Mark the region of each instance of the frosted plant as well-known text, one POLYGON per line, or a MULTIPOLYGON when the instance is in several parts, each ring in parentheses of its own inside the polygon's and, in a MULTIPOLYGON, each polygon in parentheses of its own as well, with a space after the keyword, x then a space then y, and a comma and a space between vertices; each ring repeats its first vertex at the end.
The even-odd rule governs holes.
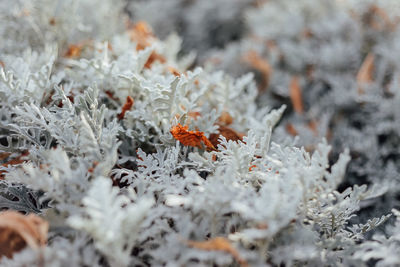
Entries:
MULTIPOLYGON (((2 36, 17 28, 1 46, 0 91, 0 146, 1 174, 0 208, 37 213, 50 224, 48 245, 37 249, 26 248, 9 259, 1 254, 0 266, 65 265, 86 266, 231 266, 367 266, 369 262, 367 235, 389 219, 389 212, 382 211, 375 217, 362 218, 353 223, 361 208, 372 204, 384 191, 373 185, 351 185, 342 189, 351 152, 340 145, 330 146, 324 138, 311 149, 295 145, 279 125, 279 119, 292 109, 273 100, 268 107, 259 96, 253 74, 244 74, 235 78, 221 71, 214 71, 209 67, 193 66, 194 55, 180 56, 181 39, 174 33, 161 42, 144 22, 123 26, 123 1, 117 1, 111 12, 105 12, 115 2, 75 1, 18 1, 9 6, 1 4, 2 36), (83 16, 84 7, 97 8, 96 12, 83 16), (329 154, 333 147, 337 160, 333 161, 329 154)), ((296 39, 285 47, 299 60, 280 70, 282 74, 303 71, 311 43, 299 55, 292 51, 299 43, 296 39)), ((332 4, 321 2, 320 7, 327 12, 311 14, 310 23, 316 27, 324 18, 332 4)), ((4 226, 0 231, 1 246, 17 243, 4 226)), ((381 105, 378 99, 366 92, 359 97, 368 105, 381 105)), ((326 32, 320 28, 321 34, 343 37, 344 45, 348 41, 339 29, 326 32)), ((391 109, 382 107, 382 112, 375 114, 377 120, 392 116, 391 109)), ((198 1, 191 7, 208 11, 214 6, 198 1)), ((283 88, 287 79, 275 79, 270 85, 283 88)), ((307 5, 296 19, 301 20, 311 2, 301 1, 297 5, 307 5)), ((327 59, 316 63, 321 71, 330 64, 327 59)), ((284 39, 293 32, 273 31, 284 39)), ((382 124, 379 129, 390 129, 390 124, 382 124)), ((341 12, 338 18, 352 19, 341 12)), ((326 128, 333 115, 327 114, 326 128)), ((222 13, 217 12, 217 18, 226 19, 222 13)), ((340 63, 334 66, 339 70, 344 66, 340 63)), ((379 252, 382 247, 374 246, 373 250, 379 252)), ((214 5, 227 5, 225 0, 214 5)), ((138 6, 136 12, 146 11, 138 6)))
POLYGON ((314 150, 318 141, 325 137, 333 146, 331 160, 336 159, 341 151, 349 146, 352 159, 349 166, 349 174, 343 187, 353 184, 371 183, 382 189, 381 193, 388 191, 386 196, 379 198, 377 202, 371 201, 367 206, 370 213, 386 211, 398 206, 396 199, 399 171, 398 166, 398 145, 399 131, 397 126, 398 86, 398 64, 392 59, 398 50, 398 30, 397 3, 389 0, 375 1, 305 1, 269 1, 255 7, 250 7, 244 11, 248 31, 240 41, 230 44, 224 49, 211 53, 209 68, 221 68, 239 76, 250 69, 254 69, 261 93, 257 103, 259 107, 279 107, 281 104, 291 102, 284 115, 283 121, 276 131, 277 141, 282 142, 289 136, 298 136, 297 145, 303 145, 310 151, 314 150))
POLYGON ((128 8, 133 19, 147 21, 154 29, 157 34, 162 38, 173 32, 177 32, 183 39, 183 49, 188 52, 196 49, 201 57, 211 48, 221 48, 230 42, 239 39, 245 31, 245 27, 243 17, 243 9, 249 5, 256 4, 256 0, 233 0, 204 1, 198 0, 193 1, 177 0, 168 1, 156 0, 147 1, 139 0, 130 0, 128 8), (164 10, 159 16, 154 16, 153 12, 158 9, 164 10))

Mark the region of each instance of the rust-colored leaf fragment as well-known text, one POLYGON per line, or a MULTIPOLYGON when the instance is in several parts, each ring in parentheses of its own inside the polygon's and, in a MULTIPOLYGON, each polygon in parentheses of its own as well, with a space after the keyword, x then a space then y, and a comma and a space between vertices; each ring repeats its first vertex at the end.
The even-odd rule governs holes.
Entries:
POLYGON ((255 168, 257 168, 257 165, 253 165, 255 164, 251 165, 249 168, 249 171, 251 171, 255 168))
POLYGON ((151 45, 151 43, 154 39, 154 37, 152 31, 150 27, 147 23, 143 21, 136 22, 138 23, 129 26, 128 32, 131 40, 137 43, 137 45, 136 49, 138 50, 142 50, 151 45))
POLYGON ((374 62, 375 58, 373 54, 369 53, 364 60, 359 70, 357 75, 358 91, 359 95, 364 93, 362 86, 369 83, 373 82, 374 62))
POLYGON ((190 131, 189 132, 187 124, 186 126, 182 126, 181 124, 177 124, 177 125, 172 127, 170 131, 173 137, 181 143, 186 146, 196 147, 198 148, 202 148, 202 141, 204 144, 208 149, 215 150, 215 148, 211 142, 205 137, 203 132, 197 131, 190 131))
MULTIPOLYGON (((29 154, 29 152, 28 151, 24 151, 21 155, 15 158, 10 160, 3 164, 2 165, 3 167, 7 167, 11 165, 17 165, 26 162, 26 160, 21 159, 29 154)), ((6 171, 2 170, 0 170, 0 180, 4 179, 4 175, 6 171)))
POLYGON ((307 125, 309 129, 313 132, 314 136, 317 136, 318 134, 318 124, 316 120, 313 120, 309 121, 307 125))
POLYGON ((223 111, 220 116, 218 120, 222 125, 226 125, 226 126, 231 124, 233 123, 233 119, 231 115, 227 111, 223 111))
POLYGON ((53 26, 56 24, 56 19, 53 17, 51 17, 49 21, 49 23, 52 27, 53 26))
POLYGON ((286 130, 289 134, 293 136, 297 136, 298 135, 298 131, 297 130, 294 126, 293 124, 289 123, 287 123, 285 129, 286 127, 286 130))
POLYGON ((242 141, 243 135, 241 135, 234 130, 230 128, 225 126, 219 125, 219 134, 214 133, 209 135, 211 136, 209 138, 210 141, 213 145, 216 148, 219 143, 219 138, 221 135, 225 137, 228 141, 230 140, 234 141, 238 141, 238 140, 242 141))
POLYGON ((167 68, 168 72, 169 72, 175 76, 180 77, 181 75, 181 74, 178 69, 177 69, 173 67, 170 66, 167 68))
POLYGON ((256 51, 252 50, 245 55, 244 60, 251 66, 255 69, 259 71, 263 76, 264 82, 263 86, 264 88, 268 88, 269 83, 272 71, 272 67, 271 66, 266 59, 261 58, 261 57, 256 51))
POLYGON ((94 170, 99 163, 98 161, 94 161, 92 167, 91 166, 88 170, 89 173, 93 173, 94 171, 94 170))
POLYGON ((152 64, 156 61, 158 61, 162 63, 165 63, 166 61, 165 57, 153 51, 146 62, 144 66, 146 68, 151 68, 152 64))
POLYGON ((246 260, 241 257, 238 252, 232 245, 229 240, 223 237, 217 237, 203 242, 193 241, 186 241, 187 245, 193 248, 209 251, 222 251, 231 254, 236 261, 243 267, 245 267, 249 266, 246 260))
POLYGON ((3 68, 5 68, 5 65, 3 61, 0 61, 0 66, 3 68))
POLYGON ((109 90, 106 90, 105 93, 109 98, 115 101, 118 101, 118 98, 115 97, 113 92, 109 90))
POLYGON ((297 76, 295 76, 291 79, 289 87, 290 91, 290 97, 293 107, 296 112, 296 113, 301 114, 304 112, 301 89, 299 82, 299 80, 297 76))
POLYGON ((82 51, 83 46, 82 45, 78 45, 73 44, 69 45, 68 49, 64 55, 64 57, 71 58, 76 58, 80 56, 82 51))
POLYGON ((36 215, 30 214, 26 216, 14 211, 6 211, 0 213, 0 257, 5 256, 11 258, 14 253, 22 250, 27 246, 33 249, 37 249, 45 245, 47 241, 48 223, 36 215))
POLYGON ((367 15, 367 22, 373 29, 378 30, 384 30, 388 29, 388 30, 392 31, 396 29, 397 23, 396 21, 392 22, 389 16, 386 11, 382 8, 375 4, 372 4, 369 9, 369 11, 367 15))
POLYGON ((127 96, 125 104, 123 105, 121 113, 119 113, 117 117, 118 117, 119 120, 122 120, 124 117, 126 112, 131 109, 134 103, 134 101, 132 97, 131 96, 127 96))

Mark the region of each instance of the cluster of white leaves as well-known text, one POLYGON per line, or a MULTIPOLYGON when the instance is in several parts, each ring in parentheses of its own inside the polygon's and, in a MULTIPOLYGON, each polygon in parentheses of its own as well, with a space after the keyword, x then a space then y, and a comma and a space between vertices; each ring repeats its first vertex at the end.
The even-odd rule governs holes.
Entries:
MULTIPOLYGON (((30 266, 36 264, 55 266, 86 266, 90 265, 111 266, 222 266, 247 263, 253 266, 314 266, 367 265, 382 248, 373 241, 364 242, 365 234, 384 223, 390 215, 382 211, 377 218, 370 218, 358 223, 352 223, 360 209, 385 191, 373 186, 355 185, 341 189, 350 159, 350 150, 333 148, 339 159, 332 165, 329 154, 332 148, 324 139, 310 152, 282 138, 287 136, 278 124, 288 106, 260 99, 253 74, 244 74, 236 79, 220 71, 213 71, 211 67, 193 67, 193 55, 179 56, 181 40, 174 34, 162 41, 157 39, 141 24, 123 29, 123 1, 25 1, 17 1, 9 6, 0 3, 1 36, 10 37, 1 45, 0 92, 0 149, 3 165, 0 169, 4 175, 10 194, 0 188, 0 207, 41 213, 50 224, 50 237, 48 246, 39 251, 26 250, 0 262, 3 266, 30 266), (219 133, 217 148, 208 150, 184 145, 171 134, 171 129, 180 124, 189 126, 189 130, 202 132, 206 138, 219 133), (193 242, 211 241, 221 237, 232 245, 230 249, 195 246, 193 242), (237 133, 239 141, 223 135, 223 127, 237 133), (69 45, 76 45, 77 53, 68 56, 69 45), (221 122, 222 114, 229 114, 231 122, 221 122), (35 194, 35 201, 27 200, 28 194, 35 194), (125 103, 132 99, 134 104, 126 109, 125 103), (85 15, 88 6, 96 11, 85 15), (272 110, 267 103, 277 105, 272 110), (7 159, 17 159, 13 165, 7 159)), ((246 11, 250 29, 261 37, 277 39, 287 60, 287 68, 278 68, 271 84, 273 94, 287 98, 286 84, 292 74, 303 71, 309 63, 315 64, 322 81, 332 80, 322 71, 329 66, 341 73, 348 62, 343 63, 333 55, 345 51, 349 58, 360 49, 359 36, 344 32, 352 19, 332 3, 321 1, 316 8, 312 1, 301 0, 295 3, 275 1, 246 11), (297 36, 307 26, 323 41, 319 47, 316 39, 304 40, 297 36), (289 17, 293 17, 297 24, 288 29, 289 17), (266 17, 272 17, 273 24, 261 24, 266 17), (289 10, 283 18, 277 10, 289 10), (338 21, 330 30, 329 20, 338 21)), ((185 3, 195 9, 210 11, 214 5, 201 1, 172 1, 169 5, 178 6, 185 3)), ((303 94, 311 102, 316 100, 315 92, 324 91, 318 83, 312 91, 303 94)), ((235 2, 232 15, 252 1, 235 2)), ((373 116, 392 117, 392 108, 382 108, 386 111, 373 116)), ((129 6, 136 12, 146 12, 139 2, 129 6)), ((269 55, 256 41, 254 50, 263 55, 269 55)), ((347 94, 332 102, 348 105, 347 94)), ((226 21, 223 10, 216 9, 216 18, 226 21)), ((327 128, 333 115, 329 112, 322 127, 327 128)), ((250 42, 244 41, 237 46, 245 52, 250 42)), ((279 65, 278 57, 270 54, 273 66, 279 65)), ((375 99, 366 93, 364 103, 371 103, 375 99)), ((388 130, 395 126, 383 123, 379 128, 388 130)), ((228 5, 225 1, 215 1, 215 6, 228 5)), ((162 6, 161 1, 149 1, 157 5, 162 6)), ((306 116, 321 112, 318 108, 306 116)), ((191 27, 198 25, 193 18, 191 27)), ((391 103, 396 106, 397 95, 391 103)))

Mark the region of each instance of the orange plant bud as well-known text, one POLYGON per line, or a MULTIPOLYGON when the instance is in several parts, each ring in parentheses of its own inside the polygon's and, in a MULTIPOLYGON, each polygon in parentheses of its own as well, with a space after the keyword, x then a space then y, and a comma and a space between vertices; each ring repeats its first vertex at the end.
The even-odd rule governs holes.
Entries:
POLYGON ((203 132, 197 131, 190 131, 189 132, 187 124, 186 126, 182 126, 181 124, 177 124, 177 125, 172 127, 170 131, 173 137, 181 143, 186 146, 190 146, 200 148, 202 148, 202 141, 204 144, 208 149, 215 150, 215 148, 211 142, 205 137, 203 132))
POLYGON ((203 242, 193 241, 186 241, 187 245, 193 248, 209 251, 222 251, 231 254, 234 258, 241 266, 245 267, 249 266, 245 259, 241 258, 238 252, 231 244, 229 240, 223 237, 217 237, 203 242))
POLYGON ((132 97, 131 96, 127 96, 127 98, 125 104, 123 105, 121 113, 119 113, 117 117, 118 117, 119 120, 122 120, 124 118, 126 111, 130 110, 132 107, 134 103, 134 101, 132 97))

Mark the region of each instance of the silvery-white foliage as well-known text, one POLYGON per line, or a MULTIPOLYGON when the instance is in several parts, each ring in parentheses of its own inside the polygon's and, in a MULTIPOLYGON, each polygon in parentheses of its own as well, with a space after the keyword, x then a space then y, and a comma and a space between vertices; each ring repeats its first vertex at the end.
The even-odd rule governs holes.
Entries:
MULTIPOLYGON (((396 139, 388 132, 398 132, 398 123, 396 84, 391 84, 390 97, 372 90, 361 96, 347 90, 357 85, 347 70, 356 70, 362 59, 358 53, 363 38, 358 35, 361 25, 353 25, 351 16, 334 4, 326 1, 271 1, 270 6, 256 4, 243 14, 242 9, 254 1, 233 1, 231 10, 222 10, 232 1, 150 1, 147 5, 165 6, 164 12, 152 17, 171 25, 185 17, 188 35, 199 34, 194 40, 202 40, 207 27, 197 22, 210 12, 223 24, 235 15, 246 14, 249 29, 264 38, 277 38, 287 61, 285 66, 278 65, 278 56, 267 53, 258 41, 244 40, 236 44, 237 51, 245 52, 251 48, 270 59, 277 73, 271 80, 271 98, 259 96, 254 76, 242 69, 238 79, 208 66, 193 66, 193 55, 179 55, 181 40, 176 34, 169 35, 163 42, 152 35, 145 49, 137 49, 139 41, 122 28, 124 1, 36 1, 20 0, 8 5, 0 1, 1 36, 9 36, 0 46, 0 132, 1 172, 6 180, 0 190, 0 208, 40 213, 50 224, 48 245, 38 251, 27 249, 15 254, 13 259, 1 259, 0 266, 31 266, 37 264, 48 266, 229 266, 247 263, 251 266, 366 266, 388 246, 389 263, 397 264, 396 228, 387 231, 391 236, 366 240, 366 234, 386 222, 391 215, 384 209, 375 217, 355 219, 362 207, 371 207, 386 191, 396 195, 398 157, 393 156, 396 139), (308 119, 323 113, 317 139, 307 127, 298 128, 301 137, 293 142, 279 123, 281 117, 291 113, 291 107, 275 97, 288 98, 287 84, 293 74, 299 75, 302 86, 307 85, 304 95, 308 119), (244 137, 233 141, 220 134, 216 150, 185 146, 171 135, 171 129, 179 124, 188 125, 190 131, 198 131, 209 137, 222 129, 221 116, 228 113, 233 121, 225 125, 244 137), (343 182, 348 180, 347 166, 356 150, 377 163, 365 168, 350 167, 350 173, 364 171, 366 175, 387 175, 391 182, 371 185, 352 184, 343 189, 343 182), (366 118, 359 113, 347 120, 336 119, 335 104, 345 110, 352 108, 353 100, 365 106, 366 118), (231 252, 210 248, 202 249, 193 245, 193 241, 201 242, 223 238, 232 245, 231 252), (364 132, 349 129, 353 119, 367 124, 368 117, 379 123, 364 132), (309 84, 304 78, 304 70, 309 63, 314 64, 318 82, 309 84), (309 27, 322 42, 297 38, 305 27, 309 27), (329 145, 325 138, 332 119, 340 126, 329 145), (71 44, 83 46, 75 57, 68 56, 66 51, 71 44), (369 134, 368 147, 355 141, 365 133, 369 134), (350 150, 346 149, 338 137, 349 136, 350 150), (382 147, 375 141, 376 131, 385 136, 382 147), (133 106, 125 110, 126 97, 133 98, 133 106), (259 24, 268 16, 276 24, 259 24), (290 16, 298 23, 291 28, 287 26, 290 16), (178 9, 183 3, 192 12, 186 13, 178 9), (311 140, 314 147, 301 147, 311 140), (169 11, 183 16, 171 18, 169 11), (350 34, 343 29, 351 25, 350 34), (326 83, 333 89, 326 92, 326 83)), ((386 51, 397 48, 394 37, 391 43, 378 43, 376 49, 386 70, 395 63, 386 51)), ((143 1, 134 1, 128 6, 138 18, 147 16, 143 1)), ((299 114, 284 118, 285 123, 291 118, 300 124, 305 121, 299 114)), ((226 61, 236 58, 231 54, 226 61)))

